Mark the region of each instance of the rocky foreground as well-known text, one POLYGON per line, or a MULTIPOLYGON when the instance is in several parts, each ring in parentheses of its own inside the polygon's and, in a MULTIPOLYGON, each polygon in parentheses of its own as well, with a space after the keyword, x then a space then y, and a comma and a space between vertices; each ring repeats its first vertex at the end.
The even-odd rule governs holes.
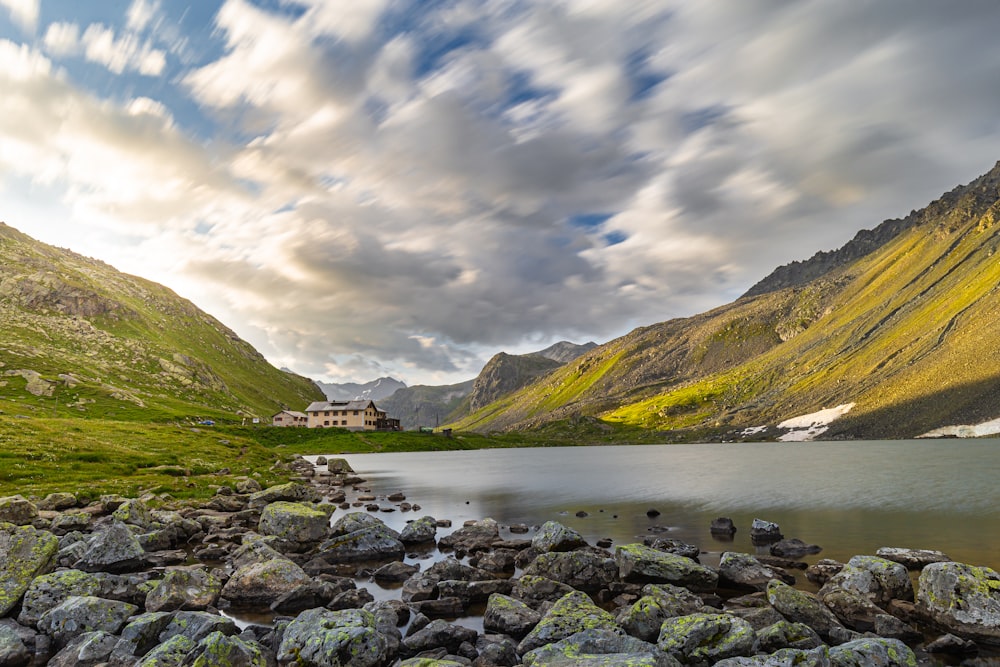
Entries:
MULTIPOLYGON (((249 478, 198 507, 184 507, 163 498, 104 497, 83 507, 72 493, 53 494, 35 503, 16 495, 0 501, 0 665, 259 665, 489 667, 736 665, 936 665, 935 653, 951 654, 951 663, 991 664, 989 659, 971 657, 1000 643, 1000 575, 990 569, 952 562, 939 553, 888 548, 841 563, 823 559, 805 573, 822 587, 816 595, 792 587, 794 577, 776 561, 743 553, 725 552, 717 570, 698 564, 696 547, 658 538, 609 550, 588 545, 578 533, 554 521, 542 525, 530 539, 502 539, 497 522, 485 518, 438 537, 447 522, 421 516, 397 534, 371 512, 381 509, 342 460, 330 461, 318 473, 311 463, 297 461, 303 481, 265 489, 249 478), (400 586, 398 599, 377 600, 355 581, 359 574, 400 586), (450 555, 424 569, 404 561, 405 554, 435 547, 450 555), (482 612, 483 634, 450 621, 469 615, 482 612), (267 624, 235 623, 253 612, 269 613, 267 624)), ((789 556, 809 552, 808 545, 790 544, 789 556)))

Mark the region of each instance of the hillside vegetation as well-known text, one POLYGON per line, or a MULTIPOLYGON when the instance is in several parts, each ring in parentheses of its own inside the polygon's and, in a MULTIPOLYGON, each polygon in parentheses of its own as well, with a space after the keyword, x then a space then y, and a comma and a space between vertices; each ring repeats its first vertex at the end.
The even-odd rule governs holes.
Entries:
POLYGON ((597 416, 607 425, 660 430, 666 440, 742 438, 744 428, 775 425, 785 419, 852 402, 854 410, 835 422, 824 437, 853 438, 912 437, 946 424, 973 423, 999 417, 1000 361, 1000 263, 994 255, 1000 243, 1000 166, 968 185, 953 190, 920 211, 860 234, 849 251, 826 253, 780 269, 739 300, 703 314, 641 328, 596 349, 516 393, 506 396, 452 425, 456 429, 487 431, 534 428, 580 416, 597 416))
POLYGON ((274 368, 255 349, 214 318, 159 284, 121 273, 104 263, 40 243, 0 222, 0 413, 25 416, 106 418, 116 420, 165 421, 179 419, 241 420, 252 417, 266 418, 286 405, 297 410, 311 401, 324 398, 312 381, 274 368))

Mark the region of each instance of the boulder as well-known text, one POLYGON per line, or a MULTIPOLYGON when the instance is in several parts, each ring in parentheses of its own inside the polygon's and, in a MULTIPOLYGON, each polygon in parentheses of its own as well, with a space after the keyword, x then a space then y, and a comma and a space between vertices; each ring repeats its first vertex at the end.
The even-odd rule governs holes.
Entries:
POLYGON ((511 592, 511 596, 526 603, 534 609, 538 609, 546 603, 555 602, 567 594, 573 592, 573 588, 565 584, 544 577, 532 575, 524 575, 514 582, 511 592))
POLYGON ((820 586, 824 585, 831 577, 843 569, 844 564, 831 559, 821 559, 815 563, 810 565, 806 569, 805 573, 808 580, 820 586))
POLYGON ((245 609, 267 610, 275 600, 312 583, 312 579, 296 564, 289 560, 281 558, 243 566, 236 570, 223 587, 220 596, 233 607, 245 609))
POLYGON ((736 657, 724 659, 715 663, 714 667, 830 667, 829 647, 825 645, 810 650, 794 649, 782 649, 768 655, 758 655, 747 657, 736 657))
POLYGON ((184 659, 195 647, 197 643, 182 635, 175 635, 157 646, 148 652, 142 655, 141 659, 134 662, 135 667, 179 667, 184 664, 184 659))
POLYGON ((539 529, 531 540, 531 546, 543 553, 557 551, 569 551, 587 545, 586 541, 578 532, 555 521, 546 521, 539 529))
POLYGON ((816 554, 822 552, 822 547, 814 544, 808 544, 796 538, 783 539, 773 544, 769 547, 769 551, 773 556, 796 559, 806 555, 816 554))
POLYGON ((608 612, 596 606, 584 592, 574 591, 557 600, 549 611, 518 645, 517 653, 522 655, 534 649, 566 638, 578 632, 590 629, 603 629, 614 630, 618 628, 613 616, 608 612))
POLYGON ((0 616, 6 616, 17 604, 28 589, 34 578, 50 571, 54 564, 59 547, 59 539, 47 531, 40 531, 31 526, 16 526, 10 523, 2 523, 0 527, 0 616))
POLYGON ((902 548, 886 547, 881 547, 876 552, 876 556, 904 565, 909 570, 920 570, 925 566, 932 563, 952 561, 949 557, 941 551, 931 550, 922 550, 902 548))
MULTIPOLYGON (((227 635, 238 634, 239 630, 233 621, 216 613, 204 611, 178 611, 168 615, 169 622, 159 635, 159 641, 165 641, 175 636, 180 635, 197 642, 212 633, 217 631, 227 635)), ((123 639, 126 632, 123 631, 123 639)))
POLYGON ((478 635, 477 631, 461 626, 452 624, 440 619, 432 621, 422 628, 403 639, 401 650, 406 654, 411 656, 421 652, 441 648, 445 649, 449 653, 457 653, 463 644, 475 642, 478 635))
POLYGON ((726 614, 711 614, 699 613, 665 620, 662 626, 656 645, 663 651, 673 656, 684 664, 699 663, 712 664, 720 660, 736 656, 748 656, 753 653, 757 635, 746 620, 726 614))
POLYGON ((829 649, 831 667, 915 667, 917 663, 916 655, 907 645, 897 639, 873 638, 863 638, 850 641, 829 649))
POLYGON ((399 540, 406 545, 426 543, 434 541, 436 537, 437 524, 435 519, 430 516, 425 516, 408 523, 400 533, 399 540))
POLYGON ((39 630, 52 637, 58 645, 66 645, 69 640, 86 632, 102 631, 117 635, 126 624, 128 619, 139 611, 137 605, 90 596, 74 596, 68 598, 43 614, 38 623, 39 630))
POLYGON ((656 645, 607 629, 593 629, 579 632, 559 641, 537 648, 525 654, 522 661, 525 667, 614 667, 625 665, 632 667, 679 667, 680 663, 675 659, 663 653, 656 645))
POLYGON ((92 516, 84 512, 70 512, 66 513, 61 513, 53 517, 50 529, 55 535, 64 535, 73 531, 82 531, 88 528, 92 520, 92 516))
POLYGON ((720 517, 713 520, 710 525, 710 532, 713 536, 720 537, 727 537, 731 539, 733 535, 738 531, 732 519, 727 517, 720 517))
POLYGON ((243 639, 237 636, 228 636, 216 630, 199 641, 195 647, 187 653, 183 664, 201 667, 218 667, 229 666, 252 667, 267 667, 273 660, 273 653, 271 662, 262 647, 255 641, 243 639))
POLYGON ((123 522, 115 521, 105 529, 92 534, 86 542, 86 549, 74 566, 78 569, 90 572, 106 572, 117 573, 137 571, 145 565, 145 551, 135 534, 123 522))
POLYGON ((412 565, 399 561, 395 561, 386 564, 374 571, 372 578, 377 582, 402 582, 407 580, 420 571, 419 565, 412 565))
POLYGON ((47 495, 37 503, 38 510, 55 511, 61 511, 78 506, 78 500, 74 494, 66 492, 55 492, 47 495))
POLYGON ((651 584, 643 588, 643 596, 633 604, 619 611, 617 622, 629 635, 648 642, 654 642, 658 639, 660 630, 664 621, 670 618, 703 612, 706 608, 701 598, 684 588, 665 584, 656 586, 651 584))
POLYGON ((489 517, 458 529, 449 535, 442 537, 438 542, 440 548, 459 550, 468 552, 489 550, 495 543, 501 541, 499 535, 499 526, 497 522, 489 517))
POLYGON ((876 618, 886 612, 876 605, 865 595, 856 591, 835 587, 824 586, 819 593, 819 597, 826 606, 831 609, 841 622, 848 627, 862 632, 869 631, 874 628, 876 618))
POLYGON ((138 499, 126 499, 118 508, 113 511, 112 516, 115 520, 125 524, 135 526, 147 532, 160 527, 153 519, 152 512, 146 503, 138 499))
POLYGON ((273 486, 263 490, 252 493, 249 498, 249 507, 259 509, 270 503, 280 501, 316 503, 321 501, 321 496, 318 490, 311 485, 294 482, 273 486))
POLYGON ((20 495, 0 497, 0 523, 8 523, 16 525, 26 525, 30 524, 39 517, 39 509, 35 504, 20 495))
MULTIPOLYGON (((168 639, 165 635, 161 641, 161 636, 173 620, 173 615, 167 612, 146 612, 131 618, 122 630, 110 661, 114 665, 131 665, 140 657, 146 654, 162 642, 168 639)), ((193 648, 194 642, 189 646, 193 648)))
POLYGON ((757 631, 757 637, 760 651, 767 653, 772 653, 782 649, 793 649, 810 650, 823 645, 823 641, 815 631, 807 625, 800 623, 794 623, 782 620, 757 631))
POLYGON ((1000 575, 994 569, 953 562, 940 562, 926 565, 918 578, 917 608, 945 630, 962 638, 994 644, 1000 644, 1000 575))
POLYGON ((32 653, 25 644, 16 630, 8 625, 0 625, 0 665, 12 667, 23 667, 31 661, 32 657, 32 653))
POLYGON ((699 547, 695 545, 689 544, 677 539, 653 536, 644 538, 643 543, 644 544, 658 550, 686 557, 691 559, 697 561, 701 551, 699 547))
POLYGON ((93 667, 100 664, 106 663, 118 641, 118 637, 105 631, 98 631, 84 633, 75 637, 47 663, 47 667, 93 667))
POLYGON ((777 542, 784 537, 781 532, 778 524, 757 518, 754 518, 750 530, 750 535, 752 543, 756 545, 768 544, 777 542))
POLYGON ((614 555, 619 568, 619 576, 626 581, 644 583, 667 583, 681 586, 696 591, 712 591, 717 587, 718 576, 716 572, 685 557, 656 550, 641 544, 631 544, 617 547, 614 555))
POLYGON ((361 561, 374 561, 400 559, 405 553, 405 547, 399 539, 399 534, 374 517, 356 511, 336 521, 332 529, 333 536, 323 541, 318 548, 318 555, 331 564, 361 561))
POLYGON ((524 574, 543 577, 566 584, 574 589, 592 592, 605 588, 617 580, 619 571, 615 561, 604 552, 582 550, 567 552, 553 552, 541 554, 524 570, 524 574))
POLYGON ((167 570, 163 577, 147 595, 145 599, 145 609, 151 612, 180 610, 203 610, 215 605, 222 589, 222 581, 203 569, 176 568, 167 570))
POLYGON ((767 597, 770 604, 789 621, 804 624, 810 627, 826 640, 836 641, 841 638, 846 637, 848 632, 831 610, 827 607, 814 595, 794 588, 777 580, 772 580, 767 587, 767 597))
POLYGON ((304 667, 324 667, 330 665, 339 665, 343 667, 379 667, 387 662, 389 641, 377 628, 375 618, 371 613, 359 609, 335 611, 318 608, 305 611, 289 623, 285 629, 277 653, 277 660, 282 663, 293 662, 304 667))
POLYGON ((782 569, 763 564, 756 557, 749 554, 734 552, 724 552, 720 558, 719 571, 719 578, 720 586, 729 586, 739 589, 762 591, 766 590, 768 582, 774 578, 790 585, 795 584, 795 578, 782 569))
POLYGON ((833 586, 856 592, 867 597, 875 604, 883 608, 893 599, 913 601, 913 588, 907 569, 901 564, 874 556, 854 556, 839 572, 831 577, 820 592, 821 598, 824 591, 833 586))
POLYGON ((319 541, 325 537, 329 530, 329 514, 313 506, 295 502, 283 501, 277 501, 269 504, 262 510, 258 526, 259 534, 274 536, 286 541, 299 544, 319 541))
POLYGON ((503 594, 494 594, 489 597, 483 619, 483 626, 485 630, 507 635, 521 640, 541 619, 541 615, 523 602, 503 594))

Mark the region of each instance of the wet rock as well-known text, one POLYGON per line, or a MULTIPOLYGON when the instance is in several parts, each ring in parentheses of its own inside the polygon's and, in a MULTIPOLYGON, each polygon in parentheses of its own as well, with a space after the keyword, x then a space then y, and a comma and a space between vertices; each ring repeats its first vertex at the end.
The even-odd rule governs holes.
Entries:
POLYGON ((833 641, 837 639, 849 636, 846 629, 832 611, 821 602, 817 597, 806 592, 795 589, 788 585, 776 580, 772 580, 767 587, 767 597, 770 604, 787 619, 792 622, 803 623, 813 629, 824 639, 833 641))
POLYGON ((0 524, 0 616, 5 616, 14 608, 28 589, 34 578, 51 570, 54 564, 59 547, 58 538, 46 531, 40 531, 31 526, 16 526, 10 523, 0 524))
POLYGON ((461 550, 466 552, 481 551, 489 550, 495 543, 500 541, 499 532, 499 526, 495 520, 487 518, 462 527, 438 541, 439 547, 447 549, 461 550))
POLYGON ((510 549, 495 549, 488 553, 479 555, 475 561, 475 566, 488 572, 501 573, 508 573, 513 572, 516 568, 516 561, 517 551, 510 549))
POLYGON ((830 649, 830 663, 832 667, 914 667, 917 663, 915 654, 908 646, 899 640, 880 638, 863 638, 850 641, 830 649))
MULTIPOLYGON (((327 604, 327 608, 338 610, 355 609, 361 608, 375 600, 373 596, 366 588, 351 588, 335 595, 333 599, 327 604)), ((294 610, 300 611, 301 607, 294 610)))
POLYGON ((823 547, 813 544, 808 544, 796 538, 790 538, 788 539, 783 539, 771 545, 769 549, 770 553, 775 556, 785 558, 801 558, 802 556, 820 553, 823 547))
POLYGON ((566 584, 577 590, 595 592, 608 586, 618 578, 618 564, 604 552, 582 551, 542 553, 523 571, 527 575, 540 576, 566 584))
POLYGON ((730 586, 735 588, 762 591, 766 590, 769 580, 776 579, 790 585, 795 584, 795 578, 783 570, 763 564, 755 557, 749 554, 734 552, 724 552, 721 557, 719 567, 719 578, 720 586, 730 586))
POLYGON ((86 549, 74 566, 78 569, 91 572, 104 572, 119 573, 136 571, 145 566, 145 552, 135 534, 123 522, 115 521, 105 529, 92 534, 86 541, 86 549))
POLYGON ((949 557, 941 551, 883 547, 876 550, 876 556, 904 565, 909 570, 920 570, 925 566, 932 563, 952 561, 949 557))
POLYGON ((511 581, 504 579, 481 581, 443 580, 438 583, 439 594, 442 598, 449 597, 455 597, 460 599, 466 607, 477 602, 484 602, 494 593, 510 594, 512 587, 511 581))
POLYGON ((420 570, 419 566, 407 564, 400 561, 396 561, 382 566, 373 573, 372 578, 378 582, 403 582, 410 578, 420 570))
POLYGON ((751 626, 745 620, 726 614, 693 614, 664 621, 657 643, 658 648, 685 663, 702 663, 711 664, 723 659, 738 656, 748 656, 753 653, 756 635, 751 626))
POLYGON ((223 587, 220 597, 234 608, 264 610, 268 609, 273 601, 311 583, 311 578, 297 565, 291 561, 283 558, 278 558, 267 561, 246 565, 236 570, 223 587))
POLYGON ((527 667, 577 667, 584 665, 590 667, 627 665, 631 667, 668 667, 679 666, 678 662, 663 653, 656 645, 624 635, 617 631, 602 629, 594 629, 576 633, 566 638, 530 651, 523 656, 523 664, 527 667))
POLYGON ((5 523, 10 523, 16 525, 26 525, 30 524, 39 517, 39 510, 36 505, 20 495, 0 497, 0 522, 5 523))
POLYGON ((750 535, 752 543, 756 545, 770 544, 779 541, 784 537, 781 532, 778 524, 757 518, 754 518, 750 530, 750 535))
POLYGON ((517 639, 523 638, 541 620, 541 615, 536 611, 520 600, 501 594, 494 594, 489 597, 483 619, 483 626, 485 630, 509 635, 517 639))
POLYGON ((302 544, 319 541, 328 534, 330 517, 328 513, 311 505, 286 501, 275 501, 263 508, 257 530, 263 535, 271 535, 291 543, 302 544))
POLYGON ((466 615, 467 605, 461 598, 455 597, 439 597, 439 598, 415 602, 411 602, 410 605, 414 612, 422 614, 429 618, 448 618, 453 619, 466 615))
POLYGON ((973 566, 954 562, 939 562, 925 566, 918 579, 917 608, 949 632, 963 638, 1000 645, 1000 575, 990 568, 973 566))
POLYGON ((54 638, 57 644, 63 646, 72 638, 87 632, 102 631, 112 634, 118 634, 126 624, 128 618, 136 614, 140 610, 136 605, 90 596, 73 596, 44 613, 38 622, 38 629, 54 638))
POLYGON ((205 570, 197 569, 180 568, 167 570, 161 580, 148 594, 145 599, 145 607, 148 612, 180 610, 204 610, 216 604, 222 589, 222 581, 205 570))
POLYGON ((344 667, 377 667, 387 662, 389 642, 375 626, 375 618, 371 613, 361 610, 332 611, 324 609, 312 609, 304 612, 287 625, 277 655, 278 662, 310 666, 337 665, 344 667))
POLYGON ((407 524, 400 534, 399 539, 402 543, 407 545, 431 542, 435 540, 437 527, 436 520, 430 516, 424 516, 407 524))
POLYGON ((902 565, 876 556, 855 556, 836 574, 831 577, 820 592, 823 597, 823 591, 831 587, 837 587, 857 592, 865 596, 878 606, 884 607, 893 599, 913 601, 913 588, 907 569, 902 565))
POLYGON ((566 638, 578 632, 590 629, 603 629, 614 630, 618 627, 610 613, 596 606, 584 592, 574 591, 559 599, 539 622, 519 644, 517 652, 522 655, 534 649, 566 638))
POLYGON ((700 553, 700 548, 677 539, 658 537, 645 537, 642 543, 657 550, 686 557, 696 561, 700 553))
POLYGON ((727 517, 720 517, 713 520, 710 525, 710 533, 714 536, 732 537, 737 531, 737 529, 732 519, 727 517))
POLYGON ((578 532, 555 521, 546 521, 539 529, 531 540, 531 545, 542 553, 559 551, 557 552, 569 551, 587 545, 586 541, 578 532))
POLYGON ((622 580, 643 583, 668 583, 685 587, 695 591, 711 591, 715 589, 718 581, 718 574, 714 571, 698 564, 688 558, 656 550, 641 544, 632 544, 616 547, 615 558, 619 568, 619 574, 622 580))

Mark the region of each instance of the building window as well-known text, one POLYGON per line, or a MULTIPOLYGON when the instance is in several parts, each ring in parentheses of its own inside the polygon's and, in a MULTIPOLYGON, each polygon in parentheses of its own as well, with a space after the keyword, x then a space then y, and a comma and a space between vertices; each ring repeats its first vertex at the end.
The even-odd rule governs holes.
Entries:
POLYGON ((324 421, 324 426, 329 426, 330 424, 329 420, 325 420, 327 421, 324 421))
POLYGON ((348 420, 342 420, 340 424, 346 426, 348 422, 346 421, 348 420))

